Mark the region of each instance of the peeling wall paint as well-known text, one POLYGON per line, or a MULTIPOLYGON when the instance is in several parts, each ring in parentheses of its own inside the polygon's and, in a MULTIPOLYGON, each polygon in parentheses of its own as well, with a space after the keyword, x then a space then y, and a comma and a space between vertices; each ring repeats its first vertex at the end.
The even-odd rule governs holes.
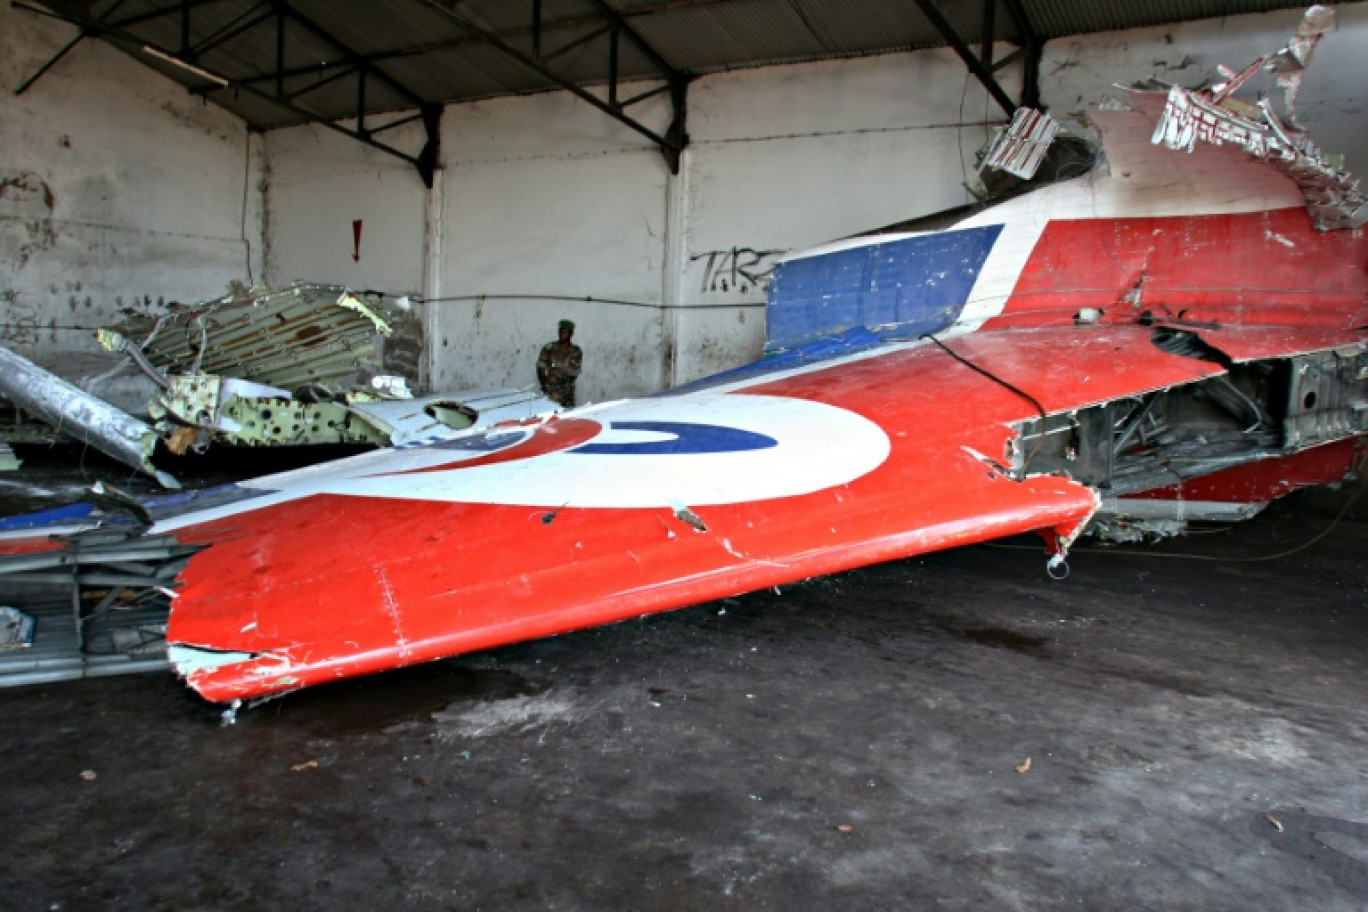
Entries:
MULTIPOLYGON (((171 300, 197 300, 224 292, 229 281, 260 277, 260 215, 251 187, 260 164, 259 143, 239 122, 104 44, 86 40, 20 95, 10 95, 0 112, 0 342, 36 359, 60 366, 64 353, 97 351, 93 328, 116 319, 123 308, 154 312, 171 300)), ((7 5, 0 7, 0 81, 10 90, 32 75, 75 34, 64 24, 7 5)))

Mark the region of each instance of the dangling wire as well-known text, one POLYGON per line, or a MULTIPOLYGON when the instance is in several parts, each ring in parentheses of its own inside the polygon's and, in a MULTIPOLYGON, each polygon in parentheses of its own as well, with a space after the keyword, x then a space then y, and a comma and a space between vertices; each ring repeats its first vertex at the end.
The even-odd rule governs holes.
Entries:
POLYGON ((988 379, 1002 386, 1030 403, 1038 411, 1041 422, 1041 431, 1030 453, 1024 460, 1022 466, 1023 470, 1034 458, 1043 442, 1045 430, 1044 424, 1047 418, 1047 413, 1043 406, 1034 396, 956 353, 933 335, 928 333, 919 337, 928 340, 957 361, 988 379))

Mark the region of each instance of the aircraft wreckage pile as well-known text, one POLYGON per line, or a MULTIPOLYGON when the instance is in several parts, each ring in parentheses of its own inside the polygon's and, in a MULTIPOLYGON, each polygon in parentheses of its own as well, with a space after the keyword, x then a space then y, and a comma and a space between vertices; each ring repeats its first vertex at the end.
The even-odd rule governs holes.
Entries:
MULTIPOLYGON (((1084 529, 1102 523, 1138 534, 1171 533, 1190 520, 1242 518, 1296 488, 1354 478, 1368 430, 1368 241, 1358 186, 1312 145, 1293 116, 1232 98, 1256 73, 1271 72, 1289 99, 1333 13, 1313 6, 1288 48, 1196 92, 1149 84, 1091 116, 1105 153, 1090 173, 1021 193, 937 231, 863 236, 787 257, 775 269, 767 303, 768 358, 657 396, 571 409, 200 492, 127 503, 118 499, 0 522, 0 560, 75 566, 85 554, 150 548, 146 562, 117 560, 89 570, 92 578, 136 563, 145 587, 177 593, 165 625, 171 665, 205 698, 234 705, 303 687, 661 611, 873 563, 1032 531, 1045 539, 1050 573, 1064 576, 1068 549, 1084 529)), ((1029 174, 1055 130, 1037 116, 1022 116, 990 157, 1029 174)), ((205 346, 174 349, 193 363, 205 346)))
MULTIPOLYGON (((160 316, 135 315, 96 333, 101 346, 123 358, 116 369, 74 383, 0 347, 0 394, 59 433, 89 445, 153 477, 166 488, 180 488, 174 476, 152 464, 158 445, 177 455, 214 446, 276 447, 330 444, 401 446, 448 437, 467 429, 554 411, 557 404, 529 390, 489 389, 414 398, 407 379, 417 374, 415 359, 403 357, 422 343, 385 345, 417 324, 405 307, 337 286, 299 283, 285 288, 236 288, 226 297, 190 306, 175 306, 160 316), (95 395, 115 372, 135 369, 140 378, 123 397, 144 397, 137 417, 95 395)), ((144 534, 153 519, 138 501, 110 485, 98 483, 91 493, 102 514, 120 521, 60 538, 62 549, 0 559, 0 574, 10 601, 24 600, 31 613, 0 605, 0 683, 25 683, 166 667, 165 623, 177 576, 196 549, 170 537, 144 534)), ((159 504, 212 502, 215 492, 199 491, 170 497, 159 504)), ((22 440, 44 439, 41 431, 26 430, 22 440)))
POLYGON ((378 298, 365 299, 341 287, 297 284, 285 289, 266 289, 174 311, 158 318, 141 316, 100 332, 100 341, 108 350, 128 352, 161 389, 148 408, 168 449, 179 454, 215 439, 235 445, 267 445, 387 442, 382 431, 356 418, 345 406, 351 402, 409 395, 403 377, 386 377, 381 370, 378 339, 390 335, 398 312, 378 298))
POLYGON ((5 369, 0 375, 0 393, 48 424, 174 486, 168 475, 152 468, 152 456, 159 441, 175 454, 206 447, 212 441, 247 446, 389 442, 385 432, 347 409, 349 404, 410 396, 404 378, 383 373, 380 341, 407 315, 377 297, 362 297, 340 287, 298 284, 285 288, 238 288, 223 298, 190 306, 174 306, 158 317, 136 315, 96 333, 102 347, 123 357, 114 370, 76 384, 55 376, 14 353, 0 349, 5 369), (101 385, 132 366, 141 372, 143 402, 137 409, 151 424, 100 398, 101 385))
POLYGON ((283 288, 239 288, 223 298, 190 306, 175 306, 160 316, 136 315, 97 332, 100 345, 123 358, 116 370, 139 370, 143 400, 133 415, 100 398, 101 386, 112 371, 76 384, 54 375, 14 353, 0 348, 0 393, 55 428, 157 478, 166 487, 177 487, 173 477, 151 464, 158 444, 177 455, 217 446, 273 447, 342 444, 383 446, 402 445, 473 427, 553 410, 555 404, 528 390, 488 389, 415 399, 409 385, 418 376, 417 355, 421 348, 421 322, 403 305, 340 287, 301 283, 283 288))

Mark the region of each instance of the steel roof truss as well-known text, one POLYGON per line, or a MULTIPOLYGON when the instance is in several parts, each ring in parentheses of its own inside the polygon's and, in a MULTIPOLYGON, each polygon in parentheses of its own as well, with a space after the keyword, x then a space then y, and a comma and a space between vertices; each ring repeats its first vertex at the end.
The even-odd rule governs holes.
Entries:
POLYGON ((543 52, 543 30, 551 24, 543 20, 541 0, 531 0, 531 55, 520 50, 499 34, 460 11, 460 0, 421 0, 423 5, 441 14, 470 35, 533 71, 650 140, 663 154, 672 173, 678 173, 680 154, 687 141, 684 125, 688 75, 673 68, 613 10, 600 0, 590 0, 604 24, 554 50, 543 52), (553 60, 606 34, 610 37, 606 79, 607 100, 583 88, 570 78, 555 71, 550 65, 553 60), (662 88, 637 95, 625 102, 619 99, 619 60, 621 36, 625 36, 652 64, 665 84, 662 88), (663 135, 625 113, 625 107, 669 90, 672 110, 671 122, 663 135))
MULTIPOLYGON (((196 73, 210 83, 189 89, 196 94, 211 95, 225 90, 244 92, 299 116, 302 120, 338 132, 416 166, 426 186, 431 187, 439 145, 440 105, 432 104, 282 0, 269 0, 252 8, 196 45, 192 43, 192 11, 214 0, 184 0, 174 5, 112 22, 111 16, 123 3, 116 3, 102 16, 94 16, 71 0, 45 0, 41 9, 15 3, 16 7, 61 19, 81 28, 81 36, 98 37, 120 46, 146 62, 149 58, 196 73), (392 129, 401 122, 422 121, 425 131, 425 144, 416 156, 374 139, 375 131, 365 126, 367 82, 374 77, 420 112, 417 116, 385 125, 380 131, 392 129), (275 72, 252 78, 233 78, 202 66, 199 56, 273 20, 275 28, 275 72), (307 107, 297 99, 352 74, 356 79, 355 128, 344 126, 333 118, 307 107), (288 27, 294 24, 337 52, 341 60, 289 71, 286 67, 288 27), (162 47, 128 30, 132 26, 174 15, 179 16, 180 49, 162 47), (288 93, 285 88, 286 74, 297 75, 341 66, 341 71, 288 93), (274 82, 274 92, 257 87, 257 82, 274 82), (265 15, 253 15, 267 7, 265 15)), ((25 90, 77 43, 73 41, 19 88, 25 90)))
POLYGON ((996 80, 995 73, 1009 64, 1024 59, 1022 105, 1036 108, 1039 104, 1038 67, 1042 47, 1019 0, 983 0, 979 41, 981 49, 977 55, 942 14, 933 0, 915 0, 919 9, 1007 115, 1011 117, 1018 105, 996 80), (997 25, 997 5, 1001 2, 1012 22, 1019 49, 1000 61, 993 60, 997 25))

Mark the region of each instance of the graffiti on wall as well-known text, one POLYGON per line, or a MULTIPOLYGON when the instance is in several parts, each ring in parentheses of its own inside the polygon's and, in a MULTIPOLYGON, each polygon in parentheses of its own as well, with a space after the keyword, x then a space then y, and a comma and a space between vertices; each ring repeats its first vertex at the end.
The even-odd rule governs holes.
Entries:
POLYGON ((714 293, 748 294, 754 291, 765 292, 771 275, 778 259, 786 250, 762 250, 746 247, 733 247, 729 249, 709 251, 691 256, 691 262, 705 261, 700 290, 703 294, 714 293))

